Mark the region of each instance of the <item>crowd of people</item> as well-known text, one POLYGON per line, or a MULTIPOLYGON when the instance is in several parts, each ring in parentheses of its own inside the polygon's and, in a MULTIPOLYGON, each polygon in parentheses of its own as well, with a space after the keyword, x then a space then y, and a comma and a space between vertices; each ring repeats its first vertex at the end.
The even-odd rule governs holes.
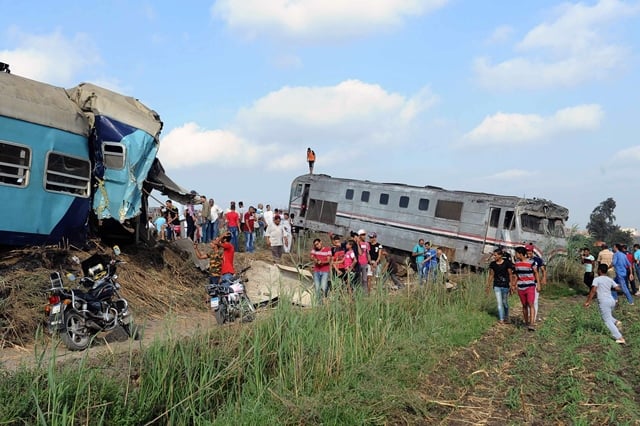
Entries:
MULTIPOLYGON (((606 244, 601 244, 597 259, 588 247, 583 247, 580 251, 581 262, 584 268, 583 282, 590 291, 584 306, 589 307, 593 299, 597 298, 601 316, 616 343, 625 344, 626 342, 620 330, 622 323, 613 316, 614 309, 619 305, 618 294, 623 293, 629 305, 634 305, 633 295, 640 296, 635 280, 635 276, 640 276, 640 244, 635 244, 631 253, 624 244, 615 244, 611 251, 606 244)), ((529 330, 534 331, 536 322, 540 321, 538 305, 540 291, 547 282, 547 271, 544 261, 534 253, 534 245, 526 245, 515 248, 515 259, 511 260, 508 253, 501 248, 496 249, 493 254, 493 259, 489 265, 486 286, 488 293, 492 287, 496 298, 499 324, 506 324, 510 321, 509 312, 509 296, 517 292, 521 302, 523 322, 529 330)))

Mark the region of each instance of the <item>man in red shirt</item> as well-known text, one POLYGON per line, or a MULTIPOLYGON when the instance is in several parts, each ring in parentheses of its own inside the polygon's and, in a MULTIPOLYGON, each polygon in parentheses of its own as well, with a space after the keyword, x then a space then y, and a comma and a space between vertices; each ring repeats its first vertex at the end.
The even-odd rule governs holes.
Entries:
POLYGON ((230 209, 225 215, 225 220, 228 230, 231 234, 231 243, 233 244, 235 251, 239 251, 238 248, 238 240, 240 221, 240 216, 236 210, 236 206, 234 200, 230 204, 230 209))
POLYGON ((332 253, 331 248, 324 246, 319 238, 316 238, 313 243, 313 248, 310 254, 311 260, 313 263, 313 276, 316 293, 316 297, 318 304, 322 304, 322 298, 328 296, 328 289, 329 277, 331 266, 332 253))
POLYGON ((255 226, 256 214, 255 216, 256 209, 251 205, 248 210, 244 215, 244 219, 242 222, 242 230, 244 234, 245 238, 245 247, 247 253, 253 253, 255 249, 254 245, 255 243, 255 226))
POLYGON ((234 247, 230 242, 232 237, 230 232, 228 232, 222 236, 220 245, 223 250, 223 260, 221 270, 222 275, 220 280, 224 283, 230 281, 235 273, 234 266, 234 257, 235 251, 234 247))

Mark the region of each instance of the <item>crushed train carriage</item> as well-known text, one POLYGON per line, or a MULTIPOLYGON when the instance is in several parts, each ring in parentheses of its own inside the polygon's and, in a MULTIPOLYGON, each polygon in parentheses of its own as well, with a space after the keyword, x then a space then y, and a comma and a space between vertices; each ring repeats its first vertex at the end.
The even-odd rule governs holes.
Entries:
POLYGON ((189 200, 192 195, 168 178, 156 157, 162 123, 158 115, 137 100, 88 83, 83 83, 69 90, 0 71, 0 199, 7 213, 0 223, 0 244, 14 246, 56 244, 62 241, 82 242, 86 239, 90 221, 95 224, 98 233, 107 228, 133 236, 145 236, 140 227, 146 227, 146 207, 148 194, 155 189, 179 201, 189 200))
POLYGON ((322 232, 330 232, 347 237, 350 232, 361 228, 378 233, 378 240, 385 246, 401 252, 410 252, 421 237, 433 245, 442 246, 454 266, 485 267, 492 251, 499 246, 511 249, 526 242, 533 243, 537 253, 547 259, 566 252, 565 224, 568 219, 568 209, 544 199, 527 198, 461 191, 454 191, 432 186, 414 186, 397 183, 382 183, 333 177, 320 174, 305 174, 294 179, 291 187, 289 207, 290 212, 295 214, 294 226, 322 232))

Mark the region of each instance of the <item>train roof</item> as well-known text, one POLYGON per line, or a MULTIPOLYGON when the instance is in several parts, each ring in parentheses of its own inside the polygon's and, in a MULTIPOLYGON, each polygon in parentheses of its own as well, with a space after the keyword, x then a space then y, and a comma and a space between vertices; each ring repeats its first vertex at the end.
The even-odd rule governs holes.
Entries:
POLYGON ((296 177, 295 181, 302 179, 305 180, 317 181, 324 180, 339 181, 347 184, 351 183, 355 184, 366 185, 392 186, 397 188, 414 189, 420 190, 425 189, 437 192, 460 195, 458 196, 474 196, 484 198, 494 197, 511 200, 515 203, 522 206, 526 205, 528 212, 542 216, 551 216, 562 217, 567 221, 569 212, 567 208, 542 198, 527 198, 509 195, 494 194, 478 192, 455 190, 448 190, 441 187, 433 186, 429 185, 421 186, 398 183, 391 183, 377 182, 366 180, 361 180, 346 178, 337 178, 324 174, 306 174, 296 177))
POLYGON ((3 116, 70 132, 76 134, 87 136, 89 132, 89 126, 86 118, 80 109, 69 98, 64 88, 58 87, 29 79, 12 74, 0 72, 0 116, 3 116))
POLYGON ((145 131, 153 137, 158 138, 163 124, 158 114, 134 98, 117 93, 90 83, 82 83, 68 90, 69 97, 81 107, 83 111, 95 115, 108 117, 116 120, 128 125, 145 131))

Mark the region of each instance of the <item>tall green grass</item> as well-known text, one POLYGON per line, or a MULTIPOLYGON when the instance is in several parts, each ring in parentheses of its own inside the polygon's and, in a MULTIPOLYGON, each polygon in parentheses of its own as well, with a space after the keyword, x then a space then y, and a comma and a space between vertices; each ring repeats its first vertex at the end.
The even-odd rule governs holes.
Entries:
POLYGON ((451 292, 435 286, 391 295, 382 289, 367 297, 356 293, 353 297, 342 291, 335 291, 328 303, 312 309, 301 309, 283 301, 253 324, 235 324, 187 339, 168 335, 142 351, 132 350, 125 360, 111 360, 98 365, 84 361, 77 365, 60 366, 54 359, 42 369, 4 372, 0 386, 0 424, 22 423, 61 424, 217 424, 384 423, 389 414, 411 405, 419 412, 421 403, 405 390, 417 387, 422 377, 453 347, 466 345, 480 336, 494 320, 486 311, 487 300, 480 281, 461 282, 461 289, 451 292))

